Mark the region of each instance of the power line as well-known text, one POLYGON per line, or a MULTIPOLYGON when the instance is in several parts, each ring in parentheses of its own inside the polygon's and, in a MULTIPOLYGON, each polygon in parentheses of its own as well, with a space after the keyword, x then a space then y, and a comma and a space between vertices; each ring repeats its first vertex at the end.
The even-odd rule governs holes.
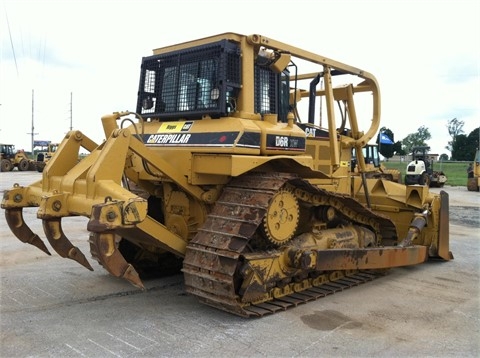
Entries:
POLYGON ((4 8, 6 18, 7 26, 8 28, 10 41, 13 55, 15 65, 17 74, 17 77, 19 74, 16 57, 15 50, 14 46, 11 32, 9 22, 7 11, 5 7, 4 8))

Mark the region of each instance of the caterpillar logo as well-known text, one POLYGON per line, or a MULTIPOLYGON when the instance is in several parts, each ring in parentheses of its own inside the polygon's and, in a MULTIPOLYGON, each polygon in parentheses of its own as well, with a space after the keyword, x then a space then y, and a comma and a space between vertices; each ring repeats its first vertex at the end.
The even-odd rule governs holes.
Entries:
POLYGON ((145 143, 150 144, 184 144, 188 143, 191 136, 191 134, 161 134, 157 135, 150 135, 145 143))
POLYGON ((316 128, 314 128, 306 127, 305 129, 305 133, 307 137, 315 137, 316 135, 316 128))

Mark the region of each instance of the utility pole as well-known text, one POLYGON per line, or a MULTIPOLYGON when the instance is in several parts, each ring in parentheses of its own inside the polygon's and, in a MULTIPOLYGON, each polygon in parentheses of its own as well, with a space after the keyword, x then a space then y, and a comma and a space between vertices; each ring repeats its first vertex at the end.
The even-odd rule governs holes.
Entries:
POLYGON ((72 91, 70 94, 70 131, 72 131, 73 127, 73 98, 72 91))
POLYGON ((32 115, 31 128, 31 132, 26 134, 30 134, 31 136, 31 152, 33 156, 34 154, 34 136, 38 134, 34 132, 34 91, 32 88, 32 115))

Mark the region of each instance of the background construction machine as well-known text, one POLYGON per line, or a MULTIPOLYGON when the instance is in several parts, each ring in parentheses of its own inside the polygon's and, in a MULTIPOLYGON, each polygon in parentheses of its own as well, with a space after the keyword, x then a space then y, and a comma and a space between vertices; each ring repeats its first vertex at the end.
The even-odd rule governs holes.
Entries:
POLYGON ((47 141, 41 140, 43 141, 34 141, 35 166, 35 167, 38 172, 42 172, 48 162, 52 157, 58 148, 59 143, 52 143, 51 141, 47 141))
POLYGON ((412 161, 408 163, 405 176, 405 184, 410 185, 416 185, 414 184, 425 185, 431 187, 443 187, 447 180, 446 174, 442 171, 434 170, 434 161, 429 155, 430 146, 418 146, 412 148, 412 161))
POLYGON ((1 158, 0 167, 2 172, 7 172, 12 170, 16 168, 20 171, 24 171, 33 170, 34 166, 32 161, 23 150, 15 150, 15 146, 11 144, 0 144, 0 148, 1 158))
MULTIPOLYGON (((394 181, 400 183, 402 182, 402 178, 401 173, 398 169, 387 169, 381 162, 378 144, 366 144, 362 149, 363 154, 365 162, 365 172, 364 172, 367 177, 373 178, 384 179, 394 181)), ((352 168, 353 172, 358 173, 357 161, 356 160, 355 147, 352 151, 352 168)))
POLYGON ((479 191, 480 185, 480 149, 477 149, 473 163, 470 166, 467 177, 467 187, 468 191, 479 191))
POLYGON ((368 176, 362 149, 378 131, 380 120, 380 91, 375 77, 368 72, 257 34, 248 36, 232 33, 226 33, 157 49, 142 60, 136 112, 111 113, 101 118, 106 141, 98 144, 78 130, 69 132, 43 171, 42 179, 26 187, 15 186, 5 194, 2 204, 10 228, 19 239, 49 253, 45 243, 23 222, 23 207, 38 207, 37 217, 42 220, 46 238, 57 253, 93 270, 85 255, 67 239, 61 228, 62 217, 83 215, 88 218, 89 241, 92 257, 114 276, 121 277, 144 289, 142 278, 147 273, 182 269, 186 291, 208 305, 242 316, 260 316, 282 310, 373 279, 380 269, 423 263, 430 257, 450 261, 448 193, 433 194, 424 186, 407 186, 388 180, 368 176), (351 171, 352 148, 356 149, 357 174, 351 171), (91 153, 79 162, 78 157, 81 147, 91 153), (365 131, 360 131, 360 123, 369 123, 365 131), (370 108, 364 113, 356 108, 370 108))

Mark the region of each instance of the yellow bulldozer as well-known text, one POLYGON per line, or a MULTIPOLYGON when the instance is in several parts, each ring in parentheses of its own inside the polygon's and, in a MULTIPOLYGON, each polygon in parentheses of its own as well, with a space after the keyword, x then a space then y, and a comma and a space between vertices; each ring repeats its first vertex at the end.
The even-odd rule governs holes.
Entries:
POLYGON ((91 256, 112 275, 123 278, 142 289, 148 272, 183 272, 186 291, 204 303, 240 316, 256 317, 277 312, 371 280, 389 268, 423 263, 431 258, 449 261, 453 257, 449 249, 449 200, 446 191, 435 195, 425 186, 407 186, 384 178, 368 176, 362 150, 380 128, 380 91, 376 78, 369 72, 258 34, 224 33, 153 50, 153 54, 142 59, 136 111, 107 113, 101 120, 106 140, 98 144, 80 131, 69 131, 44 169, 41 180, 24 187, 15 185, 5 193, 2 204, 10 230, 22 241, 50 253, 44 241, 27 226, 21 213, 24 207, 38 207, 37 217, 42 220, 46 239, 57 253, 93 270, 87 258, 63 233, 61 218, 80 215, 87 217, 91 256), (352 148, 354 148, 357 173, 352 171, 352 148), (79 162, 78 157, 81 149, 91 153, 79 162), (366 130, 361 130, 360 122, 368 123, 366 130))
POLYGON ((467 172, 467 190, 470 191, 477 191, 477 193, 480 189, 480 149, 477 149, 475 153, 475 157, 474 158, 473 163, 470 164, 468 169, 467 172))
MULTIPOLYGON (((401 173, 398 169, 387 169, 381 162, 379 148, 377 144, 366 144, 362 149, 364 159, 365 163, 365 167, 363 170, 362 175, 373 178, 381 178, 393 181, 400 183, 402 182, 401 173)), ((359 173, 356 162, 355 147, 352 150, 352 172, 359 173)))
POLYGON ((53 156, 58 148, 59 143, 52 143, 51 141, 39 140, 34 142, 34 146, 35 160, 34 165, 35 163, 35 168, 38 172, 42 172, 48 162, 53 156))

